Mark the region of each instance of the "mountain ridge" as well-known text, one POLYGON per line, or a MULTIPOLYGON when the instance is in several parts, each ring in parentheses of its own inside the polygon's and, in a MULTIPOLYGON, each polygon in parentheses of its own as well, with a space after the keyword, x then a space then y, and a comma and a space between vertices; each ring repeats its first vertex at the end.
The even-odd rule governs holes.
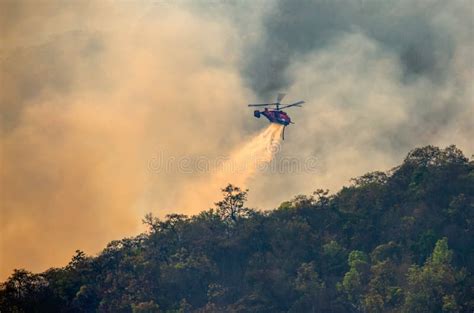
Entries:
POLYGON ((0 286, 0 312, 301 312, 472 312, 474 308, 473 290, 474 276, 474 163, 453 145, 442 149, 429 145, 410 151, 402 164, 387 172, 371 172, 352 180, 352 184, 331 195, 325 190, 317 190, 311 195, 300 195, 270 211, 257 211, 244 206, 248 192, 230 184, 223 189, 223 200, 216 203, 216 207, 191 217, 180 214, 172 214, 161 220, 148 213, 143 220, 150 230, 135 237, 112 241, 98 256, 88 256, 78 250, 68 265, 36 274, 18 269, 0 286))

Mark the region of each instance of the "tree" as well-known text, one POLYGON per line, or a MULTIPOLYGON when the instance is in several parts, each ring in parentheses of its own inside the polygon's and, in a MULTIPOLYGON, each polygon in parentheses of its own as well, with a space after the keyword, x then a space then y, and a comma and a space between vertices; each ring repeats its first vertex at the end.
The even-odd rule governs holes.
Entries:
POLYGON ((397 280, 397 268, 395 263, 389 259, 385 259, 372 265, 370 271, 371 271, 370 280, 368 284, 368 289, 364 296, 363 303, 363 307, 366 312, 380 313, 390 311, 397 307, 399 305, 402 298, 402 290, 397 280))
POLYGON ((248 216, 250 212, 249 208, 244 208, 244 204, 247 199, 248 190, 244 191, 238 187, 228 184, 225 188, 221 189, 224 199, 220 201, 215 203, 217 208, 217 212, 221 218, 223 220, 230 224, 235 224, 239 218, 243 218, 248 216))
POLYGON ((377 184, 381 185, 385 184, 388 180, 388 176, 386 173, 378 171, 374 171, 376 172, 371 172, 359 177, 351 179, 355 186, 366 186, 372 184, 377 184))
POLYGON ((447 237, 437 241, 432 254, 425 264, 421 267, 415 265, 410 268, 408 274, 408 290, 403 308, 403 312, 419 313, 440 312, 460 312, 460 304, 457 300, 457 286, 464 278, 465 274, 461 271, 456 271, 451 264, 452 255, 452 251, 448 249, 447 237))
POLYGON ((42 275, 34 274, 22 269, 15 269, 13 274, 9 277, 8 281, 1 285, 0 294, 0 312, 36 312, 41 309, 41 304, 46 297, 51 297, 48 287, 48 282, 42 275))
POLYGON ((297 272, 297 276, 294 283, 295 288, 301 295, 300 299, 296 302, 293 308, 293 311, 298 312, 309 312, 313 313, 318 312, 324 312, 324 310, 320 311, 323 307, 325 283, 320 279, 318 273, 314 270, 314 265, 311 261, 310 263, 302 263, 297 272))
POLYGON ((344 276, 342 282, 338 285, 340 290, 344 292, 347 298, 355 307, 360 308, 361 304, 362 295, 364 294, 368 276, 368 258, 366 254, 362 251, 354 250, 349 255, 348 260, 348 264, 350 268, 348 272, 344 276))

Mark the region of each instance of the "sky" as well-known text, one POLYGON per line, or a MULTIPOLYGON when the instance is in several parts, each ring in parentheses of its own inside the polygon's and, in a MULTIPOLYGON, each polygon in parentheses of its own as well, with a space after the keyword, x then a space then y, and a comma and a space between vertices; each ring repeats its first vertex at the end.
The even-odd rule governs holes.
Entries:
POLYGON ((473 55, 474 1, 387 1, 369 0, 347 1, 232 1, 228 0, 190 1, 92 1, 6 0, 0 2, 0 159, 0 279, 5 279, 15 267, 41 271, 53 266, 64 266, 77 248, 95 255, 110 241, 142 232, 141 219, 148 211, 160 217, 173 212, 194 214, 211 207, 220 197, 215 178, 237 182, 249 189, 249 206, 259 209, 271 209, 299 194, 309 194, 320 187, 335 193, 352 178, 370 171, 390 169, 400 163, 411 149, 430 144, 442 147, 455 143, 468 157, 474 153, 473 55), (285 138, 272 153, 273 159, 243 178, 234 173, 224 176, 215 173, 231 158, 238 157, 269 129, 265 120, 255 118, 246 103, 273 101, 278 92, 286 92, 285 104, 304 99, 305 107, 287 110, 294 122, 285 130, 285 138))

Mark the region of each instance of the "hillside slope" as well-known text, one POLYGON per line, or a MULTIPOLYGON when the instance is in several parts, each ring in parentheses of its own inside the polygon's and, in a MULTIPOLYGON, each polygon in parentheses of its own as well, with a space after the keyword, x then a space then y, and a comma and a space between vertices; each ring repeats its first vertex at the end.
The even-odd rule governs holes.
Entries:
POLYGON ((386 173, 374 172, 354 179, 352 185, 331 196, 321 189, 309 196, 298 196, 272 211, 260 212, 245 207, 246 192, 230 185, 223 190, 223 200, 216 204, 216 208, 191 217, 175 214, 162 221, 148 214, 143 221, 149 226, 149 232, 135 237, 111 242, 97 257, 92 257, 78 251, 66 267, 37 274, 18 269, 0 288, 0 312, 280 312, 474 312, 474 161, 468 159, 454 145, 444 149, 428 146, 411 151, 401 165, 386 173))

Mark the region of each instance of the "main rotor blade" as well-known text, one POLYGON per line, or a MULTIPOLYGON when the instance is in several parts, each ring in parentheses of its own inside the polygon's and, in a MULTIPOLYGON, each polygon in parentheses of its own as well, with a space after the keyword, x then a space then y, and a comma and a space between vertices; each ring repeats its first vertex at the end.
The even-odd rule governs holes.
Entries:
POLYGON ((292 104, 289 104, 293 106, 295 105, 299 105, 305 103, 305 101, 300 101, 296 102, 292 104))
POLYGON ((297 102, 292 104, 286 105, 282 107, 281 108, 281 109, 295 106, 301 107, 301 104, 305 103, 305 101, 299 101, 297 102))
POLYGON ((268 106, 272 104, 248 104, 249 107, 264 106, 268 106))
POLYGON ((260 106, 271 106, 279 104, 277 103, 269 103, 267 104, 248 104, 249 107, 260 106))
POLYGON ((279 93, 277 97, 277 103, 279 104, 283 98, 284 98, 286 94, 284 93, 279 93))

